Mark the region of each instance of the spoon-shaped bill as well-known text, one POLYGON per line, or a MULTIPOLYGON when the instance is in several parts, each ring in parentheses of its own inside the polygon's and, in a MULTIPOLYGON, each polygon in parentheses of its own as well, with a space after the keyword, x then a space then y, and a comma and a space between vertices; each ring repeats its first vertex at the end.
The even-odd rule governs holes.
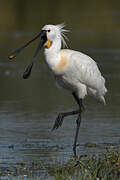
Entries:
POLYGON ((39 52, 46 41, 45 37, 44 39, 41 39, 41 41, 38 46, 33 57, 32 61, 28 66, 23 74, 23 78, 26 79, 30 76, 32 69, 32 68, 34 64, 34 62, 39 52))
POLYGON ((10 54, 8 57, 10 60, 14 58, 26 47, 34 41, 40 37, 42 38, 43 36, 45 40, 46 38, 46 32, 47 31, 43 30, 31 40, 21 47, 10 54))
POLYGON ((26 79, 30 76, 32 68, 34 63, 32 61, 32 63, 28 65, 28 66, 23 74, 23 78, 26 79))

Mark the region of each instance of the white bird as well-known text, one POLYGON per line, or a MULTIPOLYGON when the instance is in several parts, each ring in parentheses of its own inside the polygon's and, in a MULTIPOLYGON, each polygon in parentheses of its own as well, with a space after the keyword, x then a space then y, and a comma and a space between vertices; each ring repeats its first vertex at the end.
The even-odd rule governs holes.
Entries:
POLYGON ((60 49, 62 48, 62 44, 66 46, 65 37, 66 37, 64 33, 66 31, 63 24, 58 24, 60 25, 45 25, 42 29, 42 30, 34 39, 30 41, 21 48, 14 52, 9 56, 10 59, 14 58, 16 55, 33 41, 39 37, 41 37, 41 41, 38 47, 31 64, 29 65, 24 73, 23 77, 26 78, 30 75, 33 65, 35 58, 43 45, 45 48, 44 52, 45 56, 45 60, 47 65, 52 73, 56 81, 59 86, 70 91, 71 92, 79 107, 78 110, 70 112, 59 113, 58 117, 56 118, 55 123, 53 127, 53 130, 58 128, 60 125, 61 127, 64 117, 77 114, 78 116, 76 122, 77 126, 76 128, 76 132, 73 146, 73 150, 75 157, 76 155, 76 145, 78 137, 79 129, 81 121, 81 114, 84 108, 82 101, 88 95, 92 96, 97 100, 105 105, 105 101, 104 97, 107 90, 105 86, 105 80, 100 71, 95 61, 90 57, 89 56, 77 51, 68 49, 60 49))

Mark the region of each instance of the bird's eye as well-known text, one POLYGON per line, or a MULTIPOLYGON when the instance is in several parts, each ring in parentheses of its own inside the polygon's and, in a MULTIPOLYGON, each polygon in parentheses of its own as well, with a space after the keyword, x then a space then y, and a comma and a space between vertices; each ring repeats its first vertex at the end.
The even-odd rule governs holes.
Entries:
POLYGON ((52 31, 50 30, 49 28, 48 32, 52 31))

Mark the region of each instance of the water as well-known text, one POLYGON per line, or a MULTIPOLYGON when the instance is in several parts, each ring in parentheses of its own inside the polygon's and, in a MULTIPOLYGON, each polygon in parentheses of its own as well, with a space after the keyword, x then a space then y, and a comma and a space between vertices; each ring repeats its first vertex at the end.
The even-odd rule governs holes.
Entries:
MULTIPOLYGON (((15 2, 10 6, 16 9, 17 14, 15 20, 14 15, 14 11, 11 11, 9 2, 6 8, 8 8, 7 14, 12 16, 10 16, 12 20, 11 25, 7 18, 7 24, 2 21, 3 25, 0 34, 0 80, 1 84, 0 103, 0 162, 3 164, 14 164, 25 161, 28 164, 34 161, 40 160, 45 162, 47 164, 51 157, 51 156, 60 160, 62 159, 67 160, 73 155, 72 148, 75 132, 75 117, 70 117, 65 119, 61 128, 53 132, 50 131, 59 112, 68 111, 76 108, 76 105, 70 93, 56 88, 53 77, 49 73, 44 63, 43 53, 40 54, 37 59, 30 78, 27 80, 23 80, 22 75, 26 66, 29 64, 39 40, 25 50, 17 57, 15 61, 9 61, 7 57, 9 53, 22 45, 27 41, 34 37, 42 25, 48 23, 49 13, 40 21, 40 16, 45 13, 41 7, 37 8, 38 2, 33 8, 33 14, 31 13, 32 1, 28 5, 26 1, 25 9, 23 14, 14 6, 15 2), (32 23, 30 23, 30 18, 32 23)), ((78 154, 90 152, 100 152, 104 150, 104 144, 120 144, 120 108, 119 110, 120 103, 120 69, 119 71, 120 63, 120 32, 119 19, 120 13, 119 9, 110 4, 109 9, 105 4, 97 11, 93 6, 91 8, 85 7, 85 3, 81 6, 74 5, 72 12, 69 6, 67 16, 65 11, 66 3, 62 14, 56 10, 56 17, 51 12, 51 20, 53 16, 53 23, 63 22, 64 18, 66 23, 72 30, 68 35, 70 40, 68 44, 70 48, 79 50, 91 56, 98 64, 106 80, 106 84, 108 91, 106 98, 107 105, 105 106, 100 105, 90 98, 86 98, 84 102, 86 110, 83 115, 78 142, 80 146, 78 148, 78 154), (93 143, 97 144, 97 148, 87 148, 86 143, 93 143), (71 16, 71 22, 69 19, 71 16)), ((17 7, 22 8, 22 3, 19 3, 17 7)), ((43 8, 47 5, 43 3, 43 8)))

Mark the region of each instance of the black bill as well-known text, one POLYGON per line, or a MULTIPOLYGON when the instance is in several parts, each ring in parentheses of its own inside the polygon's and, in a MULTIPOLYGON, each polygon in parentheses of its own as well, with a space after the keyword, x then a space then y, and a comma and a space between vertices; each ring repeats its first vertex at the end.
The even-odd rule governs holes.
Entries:
POLYGON ((7 57, 10 59, 10 60, 14 58, 26 47, 31 43, 40 37, 41 39, 41 40, 33 57, 32 61, 26 69, 23 75, 23 78, 26 79, 30 76, 32 68, 34 64, 34 62, 38 54, 38 53, 41 49, 47 40, 46 31, 44 30, 42 30, 37 36, 28 42, 23 46, 12 53, 7 57))
POLYGON ((39 44, 33 57, 32 61, 28 66, 23 74, 23 78, 26 79, 30 76, 32 68, 34 64, 34 62, 39 52, 46 41, 45 37, 43 40, 42 38, 39 44))
POLYGON ((46 34, 46 31, 42 30, 37 36, 34 37, 36 38, 34 38, 28 42, 20 48, 11 53, 8 57, 9 59, 13 59, 14 58, 26 47, 34 41, 40 37, 42 37, 40 38, 44 37, 43 40, 45 38, 46 34))

